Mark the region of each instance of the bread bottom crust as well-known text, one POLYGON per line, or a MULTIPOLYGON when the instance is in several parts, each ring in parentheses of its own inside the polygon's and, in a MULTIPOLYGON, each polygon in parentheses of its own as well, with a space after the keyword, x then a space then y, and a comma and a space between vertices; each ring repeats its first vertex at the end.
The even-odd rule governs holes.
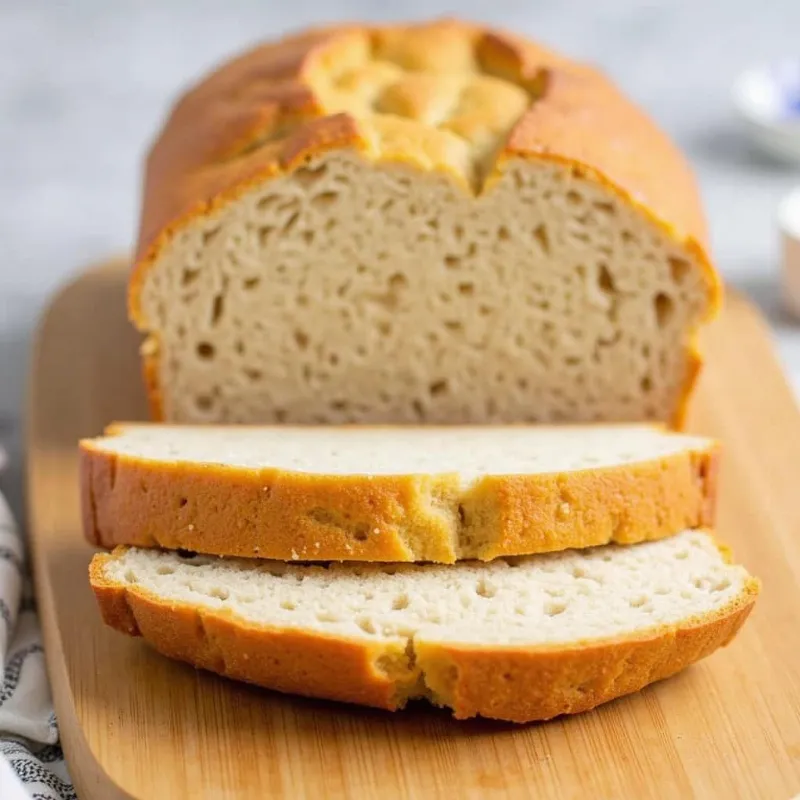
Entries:
POLYGON ((437 705, 450 708, 456 720, 478 716, 520 723, 547 720, 561 715, 583 712, 673 675, 731 642, 750 614, 760 588, 758 580, 750 577, 736 600, 710 614, 689 619, 677 625, 655 627, 634 636, 578 643, 573 646, 483 646, 427 641, 418 635, 412 639, 370 640, 320 635, 310 630, 257 626, 231 614, 163 600, 148 591, 107 580, 104 567, 115 555, 99 554, 92 559, 89 576, 104 622, 119 631, 142 639, 163 655, 224 676, 281 692, 396 710, 412 698, 423 697, 437 705))

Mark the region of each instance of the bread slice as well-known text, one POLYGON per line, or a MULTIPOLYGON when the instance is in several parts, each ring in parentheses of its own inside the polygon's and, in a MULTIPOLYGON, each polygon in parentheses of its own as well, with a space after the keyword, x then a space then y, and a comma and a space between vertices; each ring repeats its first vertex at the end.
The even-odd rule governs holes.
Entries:
POLYGON ((84 531, 91 542, 108 548, 118 544, 185 549, 208 554, 298 560, 417 561, 452 562, 461 559, 489 560, 501 555, 517 555, 618 542, 628 543, 668 536, 682 529, 713 525, 716 508, 718 443, 710 439, 677 434, 650 425, 414 427, 269 427, 144 424, 111 425, 104 436, 80 442, 84 531))
POLYGON ((304 565, 187 555, 149 549, 123 548, 93 557, 90 578, 104 621, 121 632, 140 636, 165 655, 220 674, 280 691, 394 709, 419 696, 452 709, 457 719, 479 715, 522 723, 586 710, 671 675, 727 644, 745 621, 759 592, 759 582, 739 566, 732 566, 707 532, 687 531, 661 541, 493 561, 489 564, 427 565, 304 565))
POLYGON ((129 314, 147 339, 142 351, 152 413, 159 421, 275 423, 464 423, 657 420, 680 424, 700 366, 696 335, 719 307, 722 285, 709 260, 707 226, 696 181, 685 158, 659 127, 603 74, 515 35, 453 19, 403 25, 352 25, 305 31, 243 53, 201 79, 176 101, 148 156, 135 266, 130 279, 129 314))

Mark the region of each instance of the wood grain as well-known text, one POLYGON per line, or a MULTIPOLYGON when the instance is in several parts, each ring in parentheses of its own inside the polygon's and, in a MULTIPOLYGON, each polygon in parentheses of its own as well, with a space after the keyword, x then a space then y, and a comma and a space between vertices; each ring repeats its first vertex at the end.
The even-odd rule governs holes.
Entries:
POLYGON ((123 264, 113 263, 84 274, 60 293, 42 321, 32 359, 28 404, 27 451, 28 499, 35 572, 49 668, 65 752, 81 798, 280 798, 362 797, 465 798, 765 798, 787 800, 800 792, 800 424, 797 408, 777 365, 767 329, 755 311, 739 297, 728 296, 726 311, 705 337, 709 359, 692 411, 691 429, 723 439, 721 530, 740 559, 765 585, 748 625, 732 645, 675 678, 585 715, 524 727, 481 721, 455 722, 445 713, 419 705, 395 714, 285 696, 242 685, 161 658, 142 644, 103 627, 86 579, 92 549, 84 543, 79 526, 75 444, 79 437, 98 434, 111 419, 144 419, 145 405, 139 374, 136 337, 125 318, 123 264))

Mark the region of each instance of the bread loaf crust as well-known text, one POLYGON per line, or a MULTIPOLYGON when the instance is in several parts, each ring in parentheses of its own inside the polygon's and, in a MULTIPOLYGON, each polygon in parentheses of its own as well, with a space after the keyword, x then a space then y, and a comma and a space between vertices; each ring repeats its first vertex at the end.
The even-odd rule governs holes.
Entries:
POLYGON ((90 580, 105 624, 131 636, 141 636, 161 654, 231 678, 254 683, 277 691, 367 705, 390 710, 400 709, 410 697, 424 696, 436 704, 451 708, 457 720, 478 716, 525 723, 588 710, 673 675, 729 643, 743 625, 753 607, 761 584, 750 577, 741 596, 715 612, 676 626, 656 626, 633 636, 562 647, 478 646, 428 642, 416 637, 409 647, 403 640, 370 642, 334 636, 323 636, 300 629, 277 629, 247 623, 229 612, 201 610, 184 603, 166 602, 140 588, 108 581, 103 568, 113 555, 97 554, 90 565, 90 580), (387 671, 383 665, 401 662, 405 653, 404 667, 387 671))
MULTIPOLYGON (((695 181, 684 158, 670 140, 600 72, 510 34, 448 19, 400 27, 353 25, 312 29, 254 49, 229 62, 182 95, 148 155, 139 234, 129 292, 129 314, 142 331, 149 329, 140 304, 143 282, 165 245, 196 219, 213 213, 252 187, 291 172, 315 156, 331 150, 354 150, 370 161, 399 160, 416 169, 444 171, 467 192, 484 192, 501 176, 508 161, 518 158, 560 163, 622 197, 682 247, 706 274, 709 295, 708 318, 714 317, 721 301, 721 283, 707 255, 708 233, 695 181), (524 88, 532 98, 530 106, 515 123, 476 184, 462 166, 428 147, 424 136, 404 140, 404 152, 381 153, 372 146, 362 124, 349 113, 328 113, 317 89, 320 78, 330 72, 332 65, 363 51, 376 52, 402 39, 407 59, 434 47, 440 60, 456 63, 466 46, 471 49, 482 71, 524 88)), ((158 341, 152 337, 143 353, 143 367, 152 418, 164 419, 158 341)), ((701 361, 695 341, 688 341, 683 392, 669 422, 681 428, 701 361)))
POLYGON ((712 527, 715 521, 720 445, 710 439, 705 447, 632 464, 559 473, 507 476, 489 475, 462 491, 457 475, 319 475, 268 468, 258 469, 149 460, 105 451, 87 439, 80 446, 81 502, 85 537, 93 544, 108 548, 122 544, 143 547, 180 548, 206 554, 306 561, 451 562, 464 558, 490 559, 606 544, 638 542, 666 537, 686 528, 712 527))

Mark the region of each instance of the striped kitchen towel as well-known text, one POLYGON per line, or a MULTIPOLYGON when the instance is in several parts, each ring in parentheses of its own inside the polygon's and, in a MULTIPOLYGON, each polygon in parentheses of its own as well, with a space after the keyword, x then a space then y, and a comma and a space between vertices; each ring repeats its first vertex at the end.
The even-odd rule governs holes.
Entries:
POLYGON ((52 703, 45 665, 41 636, 23 540, 5 500, 0 494, 0 666, 4 672, 0 689, 0 799, 5 800, 23 800, 30 797, 39 800, 76 800, 77 796, 70 782, 59 743, 59 734, 52 703))

